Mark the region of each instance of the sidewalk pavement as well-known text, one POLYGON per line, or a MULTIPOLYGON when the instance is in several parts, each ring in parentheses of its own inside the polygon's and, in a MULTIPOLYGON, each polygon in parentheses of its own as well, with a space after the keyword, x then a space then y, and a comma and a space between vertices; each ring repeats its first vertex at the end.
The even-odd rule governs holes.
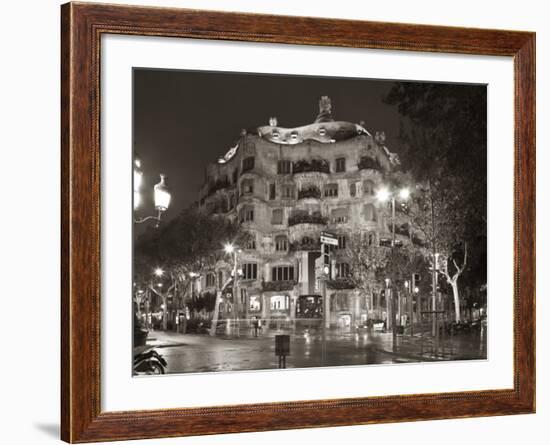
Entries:
MULTIPOLYGON (((369 340, 366 347, 379 353, 394 357, 397 360, 420 362, 425 361, 436 361, 486 359, 486 336, 479 332, 453 336, 452 343, 448 337, 441 339, 438 348, 431 337, 418 335, 411 336, 407 334, 395 336, 391 333, 369 332, 346 332, 336 329, 331 329, 326 331, 326 341, 330 343, 355 342, 358 336, 368 336, 369 340)), ((295 339, 303 339, 307 334, 319 341, 322 336, 321 331, 310 334, 301 332, 296 334, 273 329, 262 333, 255 337, 253 331, 247 331, 238 336, 222 335, 218 334, 214 337, 204 334, 184 334, 171 331, 150 331, 147 341, 147 345, 163 348, 182 346, 190 346, 199 347, 207 343, 213 346, 218 345, 223 347, 229 341, 247 342, 272 340, 276 334, 288 334, 295 339)))

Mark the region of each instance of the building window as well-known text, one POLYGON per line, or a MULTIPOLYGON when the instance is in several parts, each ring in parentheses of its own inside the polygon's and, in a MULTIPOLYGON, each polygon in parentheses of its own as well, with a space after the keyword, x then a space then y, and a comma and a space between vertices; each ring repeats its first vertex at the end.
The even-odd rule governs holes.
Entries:
POLYGON ((245 247, 248 250, 255 250, 256 248, 256 240, 254 235, 250 235, 246 242, 245 247))
POLYGON ((349 219, 348 209, 344 208, 340 208, 332 210, 331 214, 331 218, 332 222, 336 224, 347 223, 349 219))
POLYGON ((275 200, 276 198, 276 184, 274 183, 270 183, 269 186, 269 200, 275 200))
POLYGON ((292 165, 291 161, 285 160, 279 160, 277 166, 277 173, 280 174, 290 174, 292 171, 292 165))
POLYGON ((254 192, 254 180, 252 179, 246 179, 241 182, 241 195, 249 194, 253 194, 254 192))
POLYGON ((245 263, 242 265, 243 275, 242 279, 245 280, 256 280, 257 278, 257 263, 245 263))
POLYGON ((337 240, 338 238, 338 244, 337 249, 346 249, 347 245, 347 236, 345 235, 338 235, 337 240))
POLYGON ((252 312, 259 312, 261 309, 261 300, 259 295, 251 295, 249 301, 249 310, 252 312))
POLYGON ((280 266, 276 267, 272 267, 272 281, 293 281, 294 279, 294 267, 292 266, 280 266))
POLYGON ((295 186, 293 185, 283 185, 282 188, 281 193, 282 191, 282 198, 287 199, 294 199, 295 197, 295 186))
POLYGON ((214 273, 208 273, 206 276, 206 287, 211 287, 215 286, 215 277, 214 273))
POLYGON ((338 197, 338 184, 327 184, 324 189, 324 196, 327 197, 338 197))
POLYGON ((350 265, 347 263, 337 263, 336 266, 336 274, 337 278, 345 278, 350 276, 350 265))
POLYGON ((270 297, 270 309, 274 311, 279 310, 288 310, 290 307, 290 299, 288 295, 279 295, 275 296, 270 297))
POLYGON ((314 244, 314 242, 312 238, 308 236, 304 236, 301 241, 301 244, 304 246, 306 246, 314 244))
POLYGON ((375 187, 373 181, 369 180, 365 180, 363 183, 363 194, 366 196, 370 196, 374 195, 374 189, 375 187))
POLYGON ((248 206, 241 208, 239 221, 242 223, 245 222, 250 222, 254 221, 254 207, 250 206, 248 206))
POLYGON ((348 296, 344 294, 333 294, 331 300, 332 311, 348 311, 349 309, 349 305, 348 296))
POLYGON ((229 210, 232 210, 235 206, 235 196, 232 194, 231 193, 228 197, 229 206, 229 210))
POLYGON ((350 195, 351 197, 355 197, 357 194, 357 184, 355 183, 351 183, 350 186, 350 195))
POLYGON ((218 271, 218 287, 221 289, 223 286, 223 273, 220 269, 220 271, 218 271))
POLYGON ((252 156, 244 159, 243 158, 242 167, 242 171, 243 173, 251 170, 254 168, 255 160, 256 159, 252 156))
POLYGON ((271 223, 275 225, 279 225, 283 224, 283 209, 273 209, 272 212, 272 219, 271 223))
POLYGON ((376 209, 373 204, 368 203, 370 204, 365 204, 363 214, 364 212, 364 217, 367 222, 374 222, 377 220, 376 209))
POLYGON ((288 241, 287 237, 283 235, 280 235, 275 237, 275 247, 276 251, 287 251, 288 249, 288 241))
POLYGON ((344 158, 337 158, 336 161, 336 172, 345 172, 346 170, 346 159, 344 158))
POLYGON ((236 184, 238 180, 238 172, 239 174, 238 168, 235 168, 233 172, 232 180, 233 184, 236 184))

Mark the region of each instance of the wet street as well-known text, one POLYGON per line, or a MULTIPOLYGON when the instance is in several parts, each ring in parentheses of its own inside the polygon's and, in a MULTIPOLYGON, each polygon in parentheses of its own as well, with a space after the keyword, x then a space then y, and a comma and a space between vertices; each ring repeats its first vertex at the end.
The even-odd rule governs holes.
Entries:
MULTIPOLYGON (((478 332, 454 337, 451 341, 441 341, 438 348, 428 339, 417 336, 398 335, 394 337, 391 333, 364 332, 354 333, 335 331, 328 331, 324 342, 322 334, 312 334, 306 333, 290 335, 290 353, 286 358, 286 368, 297 368, 348 365, 406 363, 424 361, 486 359, 486 337, 478 332)), ((238 337, 222 336, 212 337, 204 335, 156 331, 150 333, 148 344, 156 347, 168 362, 166 373, 212 372, 242 370, 278 369, 278 358, 275 354, 275 338, 273 333, 256 337, 249 335, 238 337)))

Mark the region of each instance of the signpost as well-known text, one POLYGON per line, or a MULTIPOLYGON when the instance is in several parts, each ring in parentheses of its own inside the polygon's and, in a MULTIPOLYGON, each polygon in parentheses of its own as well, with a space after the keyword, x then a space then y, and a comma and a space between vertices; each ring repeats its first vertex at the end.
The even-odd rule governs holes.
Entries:
POLYGON ((321 282, 322 284, 323 308, 322 339, 322 362, 324 366, 326 363, 326 331, 330 326, 330 306, 329 297, 326 291, 326 280, 331 278, 330 246, 338 246, 338 239, 336 235, 328 232, 322 231, 320 235, 322 266, 321 282))
POLYGON ((322 244, 326 244, 336 246, 338 246, 338 241, 337 236, 333 234, 328 232, 321 232, 320 239, 320 243, 322 244))

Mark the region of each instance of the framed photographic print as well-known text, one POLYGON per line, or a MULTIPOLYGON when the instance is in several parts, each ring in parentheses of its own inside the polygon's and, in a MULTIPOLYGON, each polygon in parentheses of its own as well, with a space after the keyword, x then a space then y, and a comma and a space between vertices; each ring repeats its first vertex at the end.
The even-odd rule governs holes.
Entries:
POLYGON ((62 439, 71 443, 463 417, 531 413, 535 411, 535 37, 534 33, 109 5, 69 3, 62 8, 62 439))

